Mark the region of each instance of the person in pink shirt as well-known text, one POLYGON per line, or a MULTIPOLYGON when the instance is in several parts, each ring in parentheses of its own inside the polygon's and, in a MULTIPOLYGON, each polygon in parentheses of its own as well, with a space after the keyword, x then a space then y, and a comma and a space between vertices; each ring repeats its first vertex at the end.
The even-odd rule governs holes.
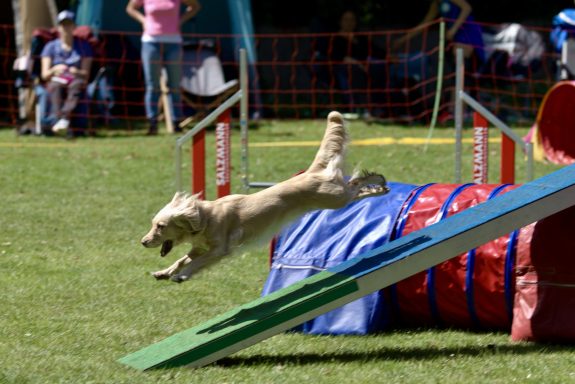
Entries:
POLYGON ((176 131, 180 130, 177 124, 181 117, 181 93, 180 88, 182 52, 182 38, 180 30, 180 26, 195 16, 202 7, 197 0, 129 0, 126 9, 127 14, 139 22, 143 28, 141 56, 145 80, 145 100, 146 115, 149 121, 148 135, 156 135, 158 131, 157 125, 158 111, 158 101, 160 94, 160 77, 162 68, 165 68, 167 76, 167 83, 172 101, 171 105, 173 109, 171 115, 174 120, 176 131), (185 11, 181 11, 182 5, 186 6, 185 11))

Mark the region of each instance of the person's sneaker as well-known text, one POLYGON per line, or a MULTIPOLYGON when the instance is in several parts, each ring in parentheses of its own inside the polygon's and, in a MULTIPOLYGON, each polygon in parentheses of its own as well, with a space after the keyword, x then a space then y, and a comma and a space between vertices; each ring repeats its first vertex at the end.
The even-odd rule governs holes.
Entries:
POLYGON ((52 127, 52 131, 55 133, 57 133, 61 131, 66 130, 69 128, 70 122, 68 119, 64 118, 63 118, 59 120, 58 120, 54 126, 52 127))

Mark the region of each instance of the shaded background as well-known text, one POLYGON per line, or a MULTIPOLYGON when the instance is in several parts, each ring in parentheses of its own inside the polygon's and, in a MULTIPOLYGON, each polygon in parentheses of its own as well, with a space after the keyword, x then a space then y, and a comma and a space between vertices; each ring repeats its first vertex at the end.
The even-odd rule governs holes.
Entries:
MULTIPOLYGON (((294 0, 287 2, 280 2, 265 0, 252 0, 252 8, 256 31, 275 29, 296 30, 304 30, 312 27, 317 20, 333 29, 342 10, 350 7, 356 9, 361 18, 360 23, 364 29, 383 29, 409 27, 418 23, 424 16, 429 6, 429 0, 378 1, 374 0, 355 1, 341 0, 294 0)), ((501 23, 506 22, 517 22, 533 26, 550 26, 552 17, 564 8, 575 8, 573 0, 555 0, 551 1, 533 0, 469 0, 473 7, 476 20, 483 22, 501 23)))
MULTIPOLYGON (((304 30, 311 27, 315 19, 325 20, 329 24, 334 25, 342 9, 352 7, 357 9, 361 17, 361 22, 364 29, 373 28, 382 29, 408 27, 418 23, 423 17, 429 5, 429 0, 405 0, 401 1, 383 0, 366 0, 360 1, 338 0, 298 0, 284 1, 252 0, 252 9, 256 31, 272 29, 304 30)), ((505 22, 517 22, 535 26, 549 26, 554 15, 564 8, 575 8, 574 0, 470 0, 473 7, 477 21, 498 23, 505 22)), ((13 24, 12 16, 11 1, 0 1, 0 24, 13 24)), ((74 0, 57 0, 58 9, 62 9, 75 2, 74 0)), ((123 13, 127 0, 120 0, 117 5, 123 13)))

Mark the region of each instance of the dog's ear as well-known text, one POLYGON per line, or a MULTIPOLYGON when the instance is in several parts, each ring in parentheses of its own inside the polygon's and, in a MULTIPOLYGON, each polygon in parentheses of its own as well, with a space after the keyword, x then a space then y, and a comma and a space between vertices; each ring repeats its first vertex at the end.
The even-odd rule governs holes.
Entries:
POLYGON ((178 198, 181 199, 177 202, 180 206, 179 212, 180 214, 175 217, 175 224, 184 229, 190 232, 201 232, 205 227, 205 222, 198 198, 198 195, 185 195, 178 198))
POLYGON ((175 204, 175 205, 179 204, 182 200, 186 198, 186 193, 182 192, 176 192, 171 201, 171 204, 175 204))

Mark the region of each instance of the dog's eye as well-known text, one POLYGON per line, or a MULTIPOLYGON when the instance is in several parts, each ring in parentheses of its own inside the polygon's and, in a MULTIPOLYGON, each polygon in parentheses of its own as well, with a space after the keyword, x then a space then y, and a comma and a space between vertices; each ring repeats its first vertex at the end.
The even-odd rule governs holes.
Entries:
POLYGON ((158 229, 162 229, 166 227, 166 224, 162 223, 159 223, 156 225, 158 229))

